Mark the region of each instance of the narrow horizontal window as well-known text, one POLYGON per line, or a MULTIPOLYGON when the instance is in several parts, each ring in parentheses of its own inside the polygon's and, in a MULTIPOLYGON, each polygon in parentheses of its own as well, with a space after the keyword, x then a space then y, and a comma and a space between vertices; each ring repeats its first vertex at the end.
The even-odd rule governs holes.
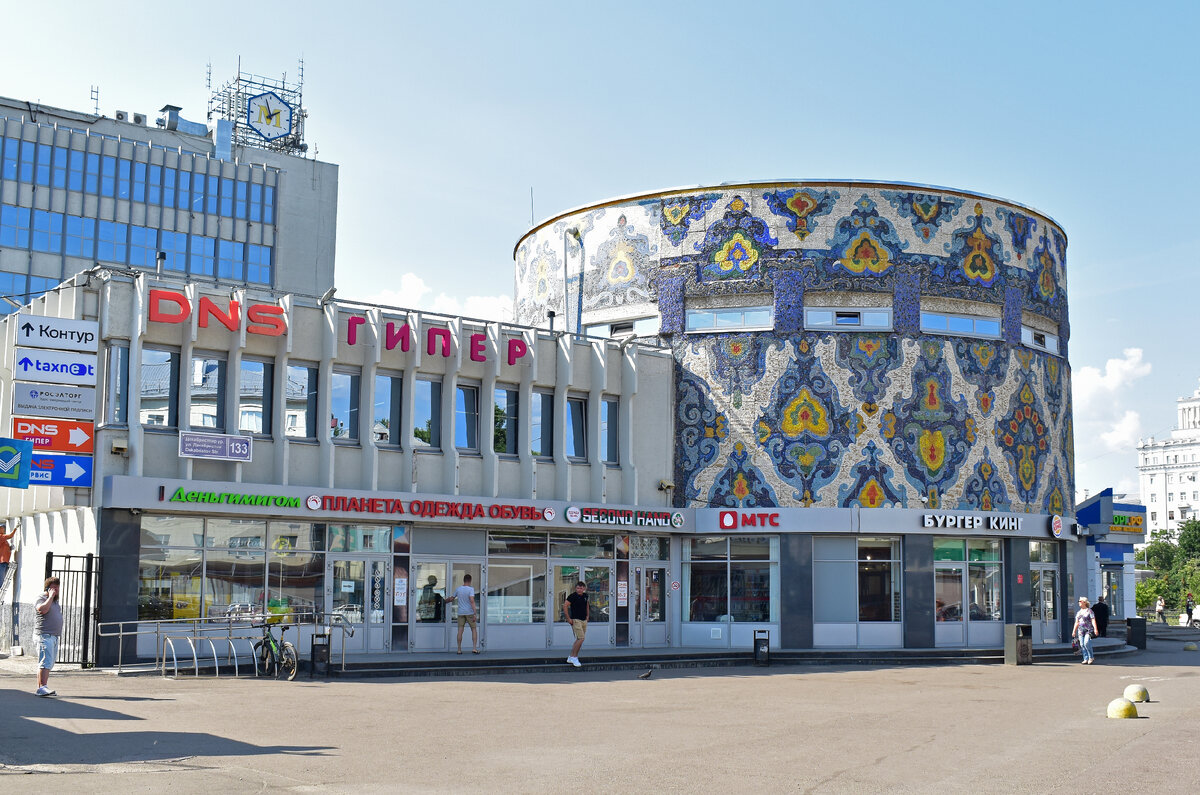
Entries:
POLYGON ((814 307, 805 309, 805 328, 818 330, 835 329, 849 331, 891 331, 891 308, 848 308, 814 307))
POLYGON ((733 308, 688 310, 686 314, 686 331, 693 332, 716 330, 721 331, 749 329, 767 330, 773 326, 773 308, 769 306, 754 306, 733 308))
POLYGON ((956 314, 932 312, 921 312, 921 328, 923 332, 932 333, 962 335, 999 339, 1001 326, 999 319, 966 314, 956 314))

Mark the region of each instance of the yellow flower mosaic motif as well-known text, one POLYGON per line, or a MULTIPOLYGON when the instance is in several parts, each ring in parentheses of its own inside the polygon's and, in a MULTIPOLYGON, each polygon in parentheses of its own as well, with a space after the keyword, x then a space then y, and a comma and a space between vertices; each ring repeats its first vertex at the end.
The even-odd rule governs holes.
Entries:
POLYGON ((887 249, 877 242, 869 232, 864 230, 845 250, 840 261, 844 268, 856 274, 862 274, 867 272, 878 275, 887 271, 891 266, 890 255, 887 249))
POLYGON ((885 492, 875 477, 870 477, 858 494, 858 501, 862 507, 871 508, 876 508, 881 506, 885 501, 885 492))
POLYGON ((678 226, 687 213, 689 206, 687 202, 674 202, 663 206, 663 215, 672 226, 678 226))
POLYGON ((735 478, 732 490, 732 494, 737 500, 741 501, 750 495, 750 489, 743 473, 738 473, 735 478))
POLYGON ((738 271, 745 273, 753 268, 759 257, 759 252, 754 246, 742 233, 738 232, 729 239, 715 255, 714 262, 720 270, 725 272, 738 271))
POLYGON ((918 442, 918 446, 921 459, 928 470, 932 472, 938 471, 945 462, 945 437, 941 431, 933 431, 926 429, 921 432, 918 442))
POLYGON ((788 438, 796 438, 807 432, 819 436, 827 436, 830 430, 826 411, 807 389, 801 389, 799 394, 788 405, 783 412, 781 432, 788 438))

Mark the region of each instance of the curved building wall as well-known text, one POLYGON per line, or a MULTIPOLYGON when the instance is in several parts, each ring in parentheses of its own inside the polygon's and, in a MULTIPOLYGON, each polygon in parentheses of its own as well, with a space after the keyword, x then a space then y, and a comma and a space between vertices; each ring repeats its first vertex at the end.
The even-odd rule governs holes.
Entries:
POLYGON ((914 185, 846 182, 753 183, 665 192, 617 200, 565 213, 531 230, 515 249, 517 321, 545 326, 549 309, 557 312, 556 328, 615 334, 633 320, 671 345, 676 357, 676 503, 682 506, 920 507, 1057 514, 1073 512, 1074 478, 1064 232, 1051 218, 1018 204, 967 192, 914 185), (887 318, 873 326, 842 326, 839 311, 851 318, 887 318), (711 311, 728 323, 738 308, 760 308, 730 325, 714 325, 711 311), (940 319, 949 325, 941 332, 929 327, 940 319))

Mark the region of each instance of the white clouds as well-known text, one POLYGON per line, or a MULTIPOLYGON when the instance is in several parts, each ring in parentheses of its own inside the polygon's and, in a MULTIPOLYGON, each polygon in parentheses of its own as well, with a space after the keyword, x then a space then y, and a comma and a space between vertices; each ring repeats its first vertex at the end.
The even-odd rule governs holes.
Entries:
POLYGON ((1111 426, 1109 431, 1101 433, 1100 440, 1111 450, 1119 450, 1123 448, 1131 448, 1136 444, 1140 429, 1140 418, 1138 412, 1131 410, 1126 410, 1120 418, 1111 426))
MULTIPOLYGON (((354 295, 355 299, 381 304, 441 313, 448 315, 500 321, 511 321, 513 317, 513 298, 506 295, 486 296, 472 295, 461 298, 443 293, 432 295, 432 290, 419 275, 409 272, 398 276, 399 288, 382 290, 366 296, 354 295)), ((389 279, 392 284, 396 281, 389 279)))
POLYGON ((1098 368, 1087 366, 1074 370, 1072 393, 1077 411, 1082 414, 1092 407, 1093 403, 1106 397, 1111 400, 1118 397, 1121 392, 1131 386, 1134 381, 1149 374, 1152 366, 1143 360, 1143 351, 1139 348, 1128 348, 1123 351, 1124 359, 1109 359, 1105 364, 1103 374, 1098 368))

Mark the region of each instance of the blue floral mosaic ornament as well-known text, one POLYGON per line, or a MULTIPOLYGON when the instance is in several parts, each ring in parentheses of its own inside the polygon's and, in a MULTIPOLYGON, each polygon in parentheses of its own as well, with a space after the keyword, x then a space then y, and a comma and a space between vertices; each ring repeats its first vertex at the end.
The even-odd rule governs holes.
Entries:
MULTIPOLYGON (((761 380, 765 373, 767 351, 771 348, 781 348, 783 343, 773 336, 764 334, 743 334, 734 336, 719 335, 707 338, 704 343, 710 359, 710 372, 729 397, 734 409, 740 409, 742 405, 742 396, 761 380)), ((698 347, 693 344, 693 353, 698 347)))
POLYGON ((691 373, 680 371, 676 391, 677 395, 676 418, 676 482, 683 484, 681 496, 687 505, 700 494, 694 480, 716 460, 721 445, 728 435, 728 417, 717 409, 713 402, 708 398, 708 387, 691 373))
POLYGON ((1008 511, 1011 506, 1006 485, 985 447, 982 460, 978 462, 965 482, 959 508, 966 510, 993 511, 1008 511))
POLYGON ((651 296, 647 275, 652 249, 647 235, 638 233, 622 213, 614 227, 610 230, 608 239, 600 245, 592 261, 595 266, 586 273, 584 309, 588 311, 600 308, 647 302, 651 296))
POLYGON ((863 194, 855 204, 851 214, 838 221, 833 236, 828 240, 830 263, 836 270, 856 276, 878 277, 889 273, 895 267, 897 255, 907 249, 907 245, 897 234, 889 221, 878 213, 876 204, 867 194, 863 194))
POLYGON ((870 416, 877 412, 878 402, 891 384, 888 374, 903 363, 899 338, 893 335, 864 334, 835 334, 835 362, 849 372, 848 380, 855 399, 863 403, 863 411, 870 416))
POLYGON ((992 220, 984 216, 981 203, 975 203, 972 222, 965 228, 954 232, 952 242, 945 244, 951 260, 945 265, 943 277, 952 283, 970 284, 990 288, 997 282, 1005 256, 1000 240, 987 232, 992 220))
POLYGON ((1051 250, 1047 236, 1043 234, 1034 253, 1034 269, 1032 273, 1032 282, 1030 286, 1030 299, 1036 303, 1051 306, 1056 303, 1059 294, 1056 271, 1057 267, 1057 260, 1051 250))
POLYGON ((959 197, 910 192, 881 191, 880 195, 890 203, 902 217, 910 221, 914 231, 924 242, 930 242, 937 234, 939 229, 943 223, 957 215, 964 202, 959 197))
POLYGON ((735 442, 729 456, 727 465, 716 478, 710 491, 708 504, 714 506, 751 508, 756 507, 774 507, 778 505, 774 492, 758 469, 749 463, 749 451, 743 442, 735 442))
POLYGON ((761 269, 760 259, 773 254, 773 248, 779 241, 772 236, 769 226, 762 220, 752 215, 745 200, 736 195, 728 204, 724 216, 709 227, 704 240, 696 244, 696 250, 704 255, 697 269, 697 281, 706 282, 759 278, 761 269))
POLYGON ((676 246, 681 245, 689 232, 691 223, 703 219, 705 212, 714 205, 720 194, 704 194, 691 196, 674 196, 650 201, 646 203, 657 207, 661 229, 665 237, 676 246))
POLYGON ((880 450, 873 441, 869 441, 863 451, 866 459, 851 467, 854 474, 854 481, 839 488, 837 500, 840 507, 857 507, 869 508, 892 507, 904 507, 906 503, 905 491, 893 483, 894 471, 880 460, 880 450))
POLYGON ((997 207, 995 211, 996 216, 1003 224, 1010 236, 1012 248, 1018 260, 1022 259, 1027 250, 1029 240, 1036 231, 1037 227, 1037 220, 1017 210, 1004 207, 997 207))
POLYGON ((1005 413, 995 427, 995 439, 1002 452, 1014 481, 1016 496, 1021 502, 1031 505, 1037 502, 1037 485, 1038 475, 1049 455, 1049 443, 1047 429, 1029 370, 1029 356, 1018 353, 1018 358, 1023 359, 1022 378, 1005 413))
POLYGON ((1008 373, 1010 356, 1008 347, 1000 344, 982 340, 959 339, 954 342, 953 347, 956 361, 964 380, 976 387, 974 398, 976 407, 982 417, 990 416, 994 406, 996 396, 995 389, 1004 383, 1008 373))
POLYGON ((787 219, 787 228, 803 241, 818 227, 818 218, 830 213, 840 195, 836 190, 822 191, 803 189, 791 189, 764 193, 763 197, 772 213, 787 219))
POLYGON ((842 455, 853 441, 861 425, 857 413, 843 407, 833 382, 824 371, 807 338, 801 338, 796 344, 796 354, 777 382, 770 402, 756 421, 756 442, 771 459, 779 476, 795 488, 794 499, 806 507, 820 500, 819 491, 836 478, 842 455))

